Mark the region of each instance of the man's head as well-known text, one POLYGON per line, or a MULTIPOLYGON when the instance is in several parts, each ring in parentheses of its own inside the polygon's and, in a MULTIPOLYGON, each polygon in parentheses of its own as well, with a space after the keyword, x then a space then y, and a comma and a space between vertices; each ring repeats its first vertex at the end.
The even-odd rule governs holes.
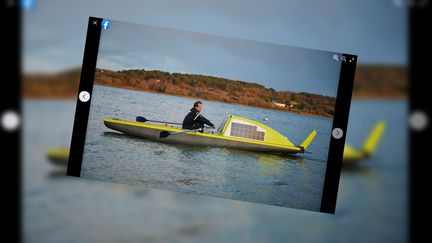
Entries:
POLYGON ((194 108, 199 112, 201 112, 202 108, 202 102, 200 101, 196 101, 194 104, 194 108))

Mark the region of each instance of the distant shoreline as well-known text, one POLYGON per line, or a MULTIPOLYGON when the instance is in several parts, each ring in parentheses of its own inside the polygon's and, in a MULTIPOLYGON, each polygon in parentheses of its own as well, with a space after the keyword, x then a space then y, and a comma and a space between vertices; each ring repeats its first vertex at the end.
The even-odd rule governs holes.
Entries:
POLYGON ((335 108, 336 98, 324 95, 304 92, 278 91, 264 86, 260 84, 239 80, 233 80, 225 78, 198 74, 172 73, 166 71, 137 69, 119 71, 115 71, 103 69, 97 69, 93 83, 101 85, 155 93, 165 94, 196 99, 201 99, 231 104, 236 104, 294 113, 324 117, 333 117, 335 108))
MULTIPOLYGON (((206 101, 218 103, 227 104, 246 107, 262 109, 275 111, 292 113, 295 114, 300 115, 311 116, 321 118, 333 119, 333 116, 330 117, 313 114, 305 113, 294 112, 289 110, 278 109, 274 109, 256 106, 247 105, 243 104, 231 103, 227 103, 213 100, 199 99, 202 101, 206 101)), ((182 96, 171 94, 155 92, 155 91, 144 90, 140 90, 132 88, 124 87, 109 86, 107 85, 95 84, 95 85, 107 87, 120 89, 124 89, 142 92, 150 93, 154 94, 171 96, 176 97, 188 98, 198 100, 198 99, 194 97, 182 96)))
MULTIPOLYGON (((381 100, 408 99, 408 91, 407 70, 405 66, 397 65, 357 65, 353 94, 353 100, 367 100, 374 99, 381 100)), ((21 91, 23 99, 76 99, 79 84, 80 74, 80 69, 76 68, 55 74, 41 74, 23 75, 22 87, 21 91)), ((171 94, 164 92, 163 94, 179 96, 183 97, 196 98, 196 96, 176 94, 171 94)), ((302 114, 302 113, 288 110, 281 109, 281 111, 302 114)), ((253 97, 259 95, 259 93, 251 93, 250 96, 253 97)), ((258 107, 256 106, 247 104, 239 104, 251 107, 258 107)), ((150 90, 142 90, 148 92, 157 93, 150 90)), ((215 102, 219 100, 207 99, 215 102)), ((136 88, 129 88, 135 90, 141 90, 136 88)), ((207 97, 199 97, 199 99, 203 99, 207 97)), ((272 110, 280 110, 273 107, 272 110)), ((260 88, 258 84, 255 88, 260 88)), ((308 115, 311 113, 303 113, 308 115)), ((115 85, 110 86, 115 88, 115 85)), ((209 91, 214 92, 214 89, 209 91)))
MULTIPOLYGON (((61 95, 55 96, 47 96, 33 95, 35 96, 30 95, 22 97, 20 97, 24 100, 42 100, 40 101, 49 100, 57 100, 61 101, 74 100, 77 98, 77 93, 73 93, 73 94, 64 95, 60 96, 61 95)), ((408 100, 408 97, 403 96, 399 97, 377 97, 373 96, 369 97, 359 97, 353 96, 352 99, 354 101, 362 101, 362 100, 367 101, 371 101, 375 100, 380 101, 404 100, 408 100)), ((147 91, 142 91, 145 92, 147 91)))

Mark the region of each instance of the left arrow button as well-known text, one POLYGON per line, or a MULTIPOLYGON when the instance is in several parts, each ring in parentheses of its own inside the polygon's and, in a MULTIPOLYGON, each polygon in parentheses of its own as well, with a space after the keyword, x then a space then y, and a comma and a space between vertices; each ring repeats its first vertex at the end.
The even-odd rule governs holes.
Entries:
POLYGON ((80 91, 79 97, 80 101, 85 102, 87 102, 90 98, 90 94, 86 91, 82 91, 81 93, 80 91))

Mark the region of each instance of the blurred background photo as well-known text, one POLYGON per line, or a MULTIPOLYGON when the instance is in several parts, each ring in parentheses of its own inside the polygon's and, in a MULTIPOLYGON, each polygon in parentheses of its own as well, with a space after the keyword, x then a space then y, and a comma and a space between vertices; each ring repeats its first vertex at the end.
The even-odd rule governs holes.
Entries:
POLYGON ((334 0, 322 2, 314 1, 134 1, 48 1, 38 0, 24 7, 22 15, 22 100, 23 118, 22 167, 22 238, 24 242, 164 242, 168 241, 191 242, 347 242, 404 242, 408 240, 408 213, 407 202, 408 164, 406 119, 407 115, 407 7, 397 1, 352 1, 334 0), (98 16, 125 21, 301 47, 358 54, 358 58, 344 160, 335 215, 330 215, 222 199, 67 177, 65 173, 70 143, 88 16, 98 16))

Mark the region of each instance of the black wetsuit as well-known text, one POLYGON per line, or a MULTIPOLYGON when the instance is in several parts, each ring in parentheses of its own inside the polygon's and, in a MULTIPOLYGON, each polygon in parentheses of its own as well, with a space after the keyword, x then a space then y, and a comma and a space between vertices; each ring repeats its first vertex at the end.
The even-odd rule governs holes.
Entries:
POLYGON ((214 127, 213 123, 212 123, 207 119, 203 116, 193 107, 185 117, 182 124, 182 128, 185 129, 193 129, 204 128, 204 124, 206 124, 209 126, 214 127))

